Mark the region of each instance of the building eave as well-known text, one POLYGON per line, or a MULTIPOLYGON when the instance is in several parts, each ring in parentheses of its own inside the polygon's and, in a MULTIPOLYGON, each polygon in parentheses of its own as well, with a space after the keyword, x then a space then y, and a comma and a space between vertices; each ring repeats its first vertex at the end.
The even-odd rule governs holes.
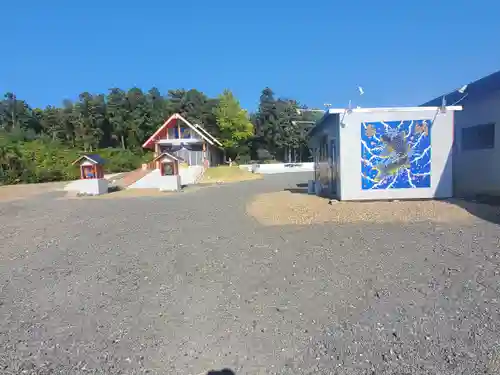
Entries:
POLYGON ((158 128, 153 135, 144 142, 142 146, 144 148, 152 149, 157 141, 157 138, 166 127, 174 120, 180 120, 191 129, 197 133, 200 137, 211 145, 214 145, 214 142, 206 135, 201 132, 197 127, 192 124, 179 114, 175 113, 166 120, 163 125, 158 128))
POLYGON ((453 104, 464 99, 468 101, 476 101, 495 92, 500 91, 500 71, 498 71, 471 82, 467 86, 466 91, 462 93, 457 90, 456 89, 445 94, 439 96, 422 104, 422 106, 440 106, 444 97, 447 103, 453 104))

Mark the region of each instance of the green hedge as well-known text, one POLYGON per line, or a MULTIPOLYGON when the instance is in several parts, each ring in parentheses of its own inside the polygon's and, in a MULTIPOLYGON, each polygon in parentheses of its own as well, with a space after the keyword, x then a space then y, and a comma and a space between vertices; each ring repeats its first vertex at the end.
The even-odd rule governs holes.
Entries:
MULTIPOLYGON (((8 139, 0 138, 0 184, 32 183, 43 182, 73 180, 79 178, 79 167, 71 165, 73 161, 84 153, 76 149, 68 147, 56 142, 48 142, 40 140, 14 142, 8 139)), ((108 148, 94 151, 106 160, 105 173, 115 173, 133 170, 140 167, 142 163, 150 161, 152 157, 150 153, 135 153, 129 150, 108 148)))

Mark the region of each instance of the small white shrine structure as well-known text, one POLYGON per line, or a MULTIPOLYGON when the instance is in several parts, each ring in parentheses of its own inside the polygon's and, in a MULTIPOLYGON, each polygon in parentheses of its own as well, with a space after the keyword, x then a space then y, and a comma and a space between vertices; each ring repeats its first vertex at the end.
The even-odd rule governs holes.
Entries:
POLYGON ((81 194, 90 195, 98 195, 108 193, 108 182, 104 177, 104 168, 105 160, 96 154, 84 154, 72 163, 74 165, 79 164, 80 168, 80 180, 79 180, 72 184, 72 190, 74 190, 81 194))
POLYGON ((182 186, 181 185, 181 178, 179 174, 179 163, 184 161, 179 157, 167 152, 163 152, 155 158, 153 160, 157 169, 160 171, 160 175, 157 180, 157 186, 160 191, 180 191, 182 186))

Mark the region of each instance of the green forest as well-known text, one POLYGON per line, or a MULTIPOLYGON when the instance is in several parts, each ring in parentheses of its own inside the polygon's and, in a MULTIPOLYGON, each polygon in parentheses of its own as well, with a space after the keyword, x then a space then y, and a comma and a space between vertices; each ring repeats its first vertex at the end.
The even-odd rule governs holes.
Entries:
POLYGON ((290 162, 307 161, 310 157, 306 142, 307 133, 319 113, 302 110, 307 108, 293 99, 276 97, 271 88, 262 89, 257 110, 251 113, 241 108, 240 103, 230 90, 226 90, 217 97, 209 97, 196 89, 186 90, 182 89, 170 90, 165 94, 154 88, 146 92, 138 88, 125 89, 113 88, 103 94, 81 93, 76 101, 65 100, 59 107, 34 108, 13 93, 6 93, 0 101, 0 185, 78 179, 78 169, 70 164, 82 153, 98 153, 107 160, 106 173, 128 171, 138 168, 143 163, 151 160, 152 155, 140 146, 172 113, 179 113, 189 121, 200 125, 222 142, 227 156, 238 163, 285 161, 290 162))

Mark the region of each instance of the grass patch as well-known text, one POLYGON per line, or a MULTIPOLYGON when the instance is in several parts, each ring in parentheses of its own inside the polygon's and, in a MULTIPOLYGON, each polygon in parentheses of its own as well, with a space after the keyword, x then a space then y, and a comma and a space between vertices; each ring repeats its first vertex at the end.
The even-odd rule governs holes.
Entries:
POLYGON ((248 170, 242 169, 236 166, 220 166, 208 168, 205 172, 203 177, 200 183, 234 182, 261 179, 262 175, 249 172, 248 170))

